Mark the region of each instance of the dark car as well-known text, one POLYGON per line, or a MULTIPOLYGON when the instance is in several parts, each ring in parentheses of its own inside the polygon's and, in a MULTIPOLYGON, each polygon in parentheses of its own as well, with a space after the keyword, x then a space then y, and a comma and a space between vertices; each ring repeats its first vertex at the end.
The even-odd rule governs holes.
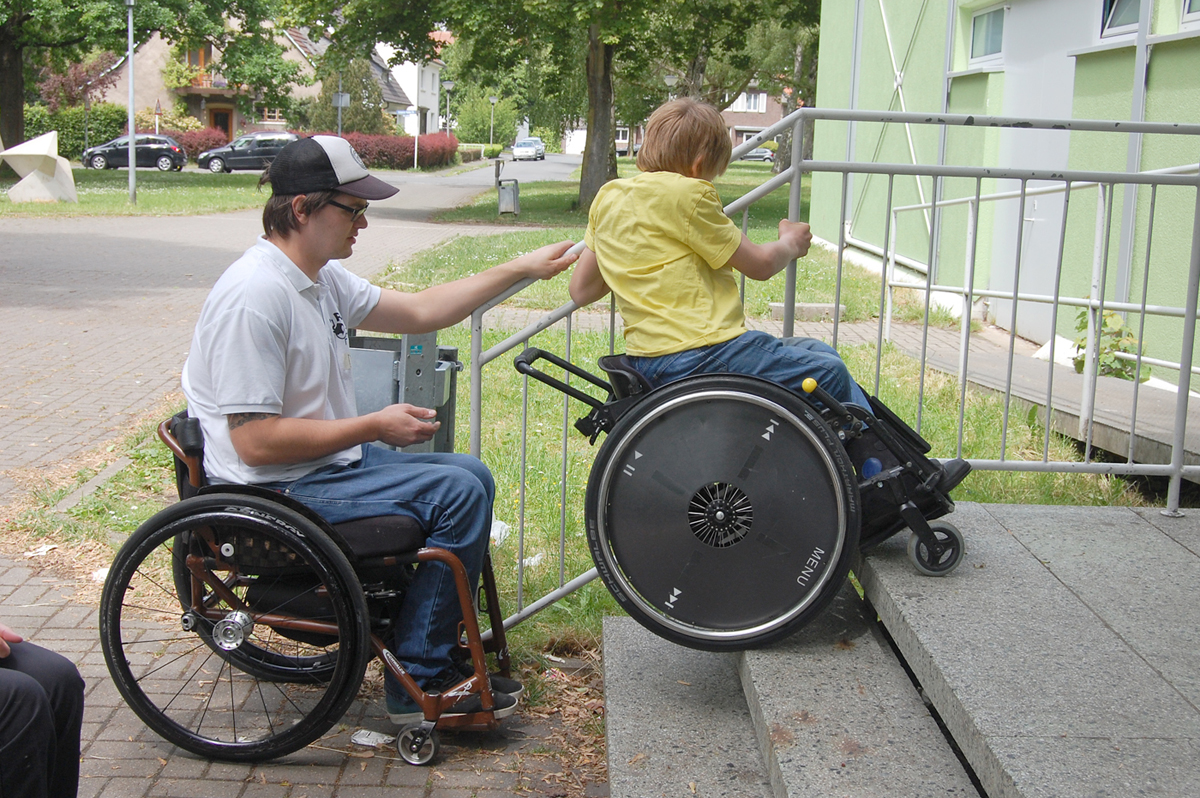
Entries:
POLYGON ((283 132, 257 132, 240 136, 228 145, 203 152, 197 158, 198 167, 216 173, 227 172, 237 169, 249 169, 260 170, 266 167, 285 146, 299 138, 298 134, 283 132))
MULTIPOLYGON (((149 134, 138 134, 135 141, 136 165, 140 167, 156 167, 162 171, 181 170, 187 162, 187 155, 178 142, 169 136, 149 134)), ((128 136, 121 136, 104 144, 85 150, 82 155, 82 161, 86 168, 101 169, 128 167, 128 136)))

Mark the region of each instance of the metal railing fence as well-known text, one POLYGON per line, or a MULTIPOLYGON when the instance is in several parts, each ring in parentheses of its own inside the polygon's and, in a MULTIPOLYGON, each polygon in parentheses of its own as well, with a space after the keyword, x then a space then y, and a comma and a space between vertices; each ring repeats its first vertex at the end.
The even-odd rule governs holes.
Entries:
MULTIPOLYGON (((1008 343, 1003 385, 991 387, 1004 398, 999 458, 970 460, 974 469, 1160 476, 1170 478, 1166 514, 1178 513, 1182 478, 1200 481, 1199 461, 1200 445, 1187 446, 1190 376, 1200 370, 1193 365, 1200 273, 1200 175, 1194 165, 1140 173, 901 163, 836 162, 803 159, 805 140, 817 121, 890 124, 1056 130, 1143 135, 1200 136, 1200 125, 1097 120, 1037 119, 836 110, 802 108, 734 149, 734 159, 790 128, 792 165, 724 208, 727 214, 747 223, 749 206, 788 184, 790 221, 800 218, 801 181, 793 177, 809 172, 841 175, 840 215, 833 308, 841 305, 847 247, 851 242, 848 195, 851 175, 878 176, 886 181, 883 239, 873 247, 881 262, 873 380, 859 381, 878 391, 884 342, 891 337, 893 294, 896 289, 918 290, 924 296, 916 427, 920 431, 930 351, 931 298, 937 293, 959 296, 962 310, 957 357, 958 428, 956 452, 932 452, 936 457, 962 455, 966 398, 971 380, 973 329, 968 320, 977 299, 1008 302, 1008 343), (1083 462, 1050 460, 1050 436, 1064 400, 1055 386, 1055 342, 1052 334, 1042 396, 1020 397, 1014 390, 1018 308, 1023 302, 1048 305, 1054 331, 1061 307, 1089 310, 1088 341, 1076 432, 1085 443, 1083 462), (1028 197, 1057 192, 1064 196, 1052 293, 1022 291, 1023 223, 1017 224, 1011 287, 976 286, 980 248, 979 215, 983 202, 1017 201, 1017 219, 1023 220, 1028 197), (1136 367, 1130 402, 1104 411, 1125 423, 1129 444, 1122 463, 1098 459, 1093 437, 1098 426, 1112 426, 1112 418, 1097 422, 1097 394, 1112 379, 1098 377, 1098 331, 1106 309, 1138 316, 1137 352, 1125 355, 1136 367), (1154 224, 1160 213, 1159 192, 1163 187, 1180 187, 1193 193, 1190 259, 1186 266, 1186 291, 1179 306, 1148 304, 1154 224), (1114 195, 1118 186, 1146 186, 1150 192, 1140 302, 1106 300, 1114 195), (1140 380, 1143 364, 1180 370, 1167 434, 1161 444, 1171 452, 1167 462, 1135 462, 1135 441, 1140 440, 1139 407, 1145 403, 1140 380), (1071 193, 1093 188, 1098 194, 1090 295, 1079 297, 1061 292, 1071 193), (968 208, 963 278, 955 284, 936 280, 943 210, 960 204, 968 208), (1007 449, 1011 409, 1017 401, 1040 406, 1046 434, 1041 455, 1037 460, 1011 458, 1007 449), (1180 347, 1176 359, 1150 358, 1141 351, 1147 316, 1180 320, 1180 347), (927 261, 898 257, 897 232, 904 213, 920 211, 929 246, 927 261), (894 206, 895 180, 909 177, 933 183, 932 199, 912 205, 894 206), (974 190, 965 196, 942 198, 946 179, 973 180, 974 190), (984 181, 1014 181, 1016 191, 983 193, 984 181), (897 266, 905 264, 916 277, 899 277, 897 266)), ((481 457, 485 367, 559 323, 565 324, 566 356, 570 360, 575 304, 569 301, 487 349, 483 348, 484 314, 530 285, 531 280, 520 283, 476 309, 471 317, 471 381, 470 452, 481 457)), ((568 491, 584 491, 584 485, 567 484, 567 439, 572 434, 570 400, 563 398, 558 588, 528 602, 524 592, 524 572, 518 572, 517 612, 504 622, 508 628, 596 578, 595 568, 573 576, 566 573, 568 491)), ((528 377, 524 377, 522 472, 518 513, 518 569, 524 568, 526 478, 524 468, 528 426, 528 377)), ((796 262, 785 269, 783 336, 795 334, 796 262)), ((611 304, 608 318, 609 352, 615 349, 616 319, 611 304)), ((830 334, 837 347, 841 321, 834 312, 830 334)), ((1178 197, 1172 211, 1179 216, 1178 197)))

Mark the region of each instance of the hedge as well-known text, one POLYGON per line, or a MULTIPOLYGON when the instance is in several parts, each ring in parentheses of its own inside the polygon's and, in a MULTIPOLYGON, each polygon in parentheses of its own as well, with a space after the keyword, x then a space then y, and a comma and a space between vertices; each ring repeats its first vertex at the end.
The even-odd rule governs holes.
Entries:
MULTIPOLYGON (((412 168, 414 138, 382 134, 351 133, 344 133, 344 138, 353 146, 367 168, 401 170, 412 168)), ((418 161, 420 167, 428 168, 455 163, 459 141, 451 134, 440 132, 420 136, 418 144, 418 161)), ((324 135, 336 135, 331 132, 324 135)))
MULTIPOLYGON (((44 105, 25 105, 25 137, 29 140, 54 130, 58 130, 58 154, 72 161, 80 160, 84 148, 84 109, 78 106, 61 108, 57 113, 51 114, 44 105)), ((95 103, 87 115, 87 146, 95 146, 124 134, 127 118, 126 108, 112 103, 95 103)))

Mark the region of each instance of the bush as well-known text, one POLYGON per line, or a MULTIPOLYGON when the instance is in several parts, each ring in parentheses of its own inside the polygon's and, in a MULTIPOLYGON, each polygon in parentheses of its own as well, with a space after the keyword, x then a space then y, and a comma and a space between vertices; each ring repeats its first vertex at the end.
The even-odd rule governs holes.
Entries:
MULTIPOLYGON (((159 123, 160 132, 178 138, 177 133, 202 130, 204 126, 200 120, 186 113, 180 113, 172 109, 164 110, 159 123)), ((153 109, 147 108, 135 113, 135 125, 139 131, 153 132, 155 127, 155 115, 153 109)))
POLYGON ((773 139, 771 139, 761 143, 760 146, 771 151, 772 153, 776 153, 778 151, 779 143, 773 139))
MULTIPOLYGON (((367 168, 399 170, 412 168, 414 138, 389 135, 354 133, 345 133, 344 137, 354 148, 367 168)), ((417 143, 419 166, 425 168, 456 163, 458 140, 452 135, 440 132, 420 136, 417 143)), ((331 132, 324 135, 337 135, 331 132)))
POLYGON ((541 139, 547 152, 562 152, 562 136, 560 131, 547 127, 538 126, 533 128, 530 135, 541 139))
POLYGON ((458 154, 463 163, 471 162, 482 159, 483 150, 482 145, 476 145, 472 144, 459 147, 458 154))
MULTIPOLYGON (((60 108, 58 112, 51 114, 45 105, 25 105, 25 133, 27 141, 55 129, 58 133, 58 154, 72 161, 79 160, 84 149, 84 109, 80 106, 60 108)), ((92 146, 106 142, 124 133, 127 114, 124 107, 111 103, 95 103, 87 115, 87 145, 92 146)))
POLYGON ((496 144, 493 144, 484 146, 484 158, 489 159, 494 159, 500 156, 504 149, 504 145, 496 144))
POLYGON ((218 128, 203 128, 205 129, 166 133, 176 139, 187 154, 189 160, 194 162, 199 154, 210 149, 225 145, 229 141, 224 131, 218 128))

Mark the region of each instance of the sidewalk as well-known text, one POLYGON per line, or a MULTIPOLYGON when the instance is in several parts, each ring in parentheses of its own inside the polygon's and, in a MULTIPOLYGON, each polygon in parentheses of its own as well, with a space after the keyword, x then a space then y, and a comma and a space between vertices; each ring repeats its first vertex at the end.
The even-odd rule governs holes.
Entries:
MULTIPOLYGON (((393 746, 373 750, 350 744, 350 735, 360 728, 395 734, 380 700, 357 700, 340 723, 321 741, 285 758, 258 765, 209 762, 177 749, 149 730, 126 706, 108 676, 97 632, 97 589, 39 571, 32 560, 0 558, 0 618, 28 640, 61 653, 77 664, 87 684, 79 798, 197 798, 384 798, 499 798, 517 793, 546 797, 568 795, 552 752, 564 738, 559 717, 541 718, 520 710, 493 733, 442 733, 443 753, 435 765, 418 769, 400 760, 393 746)), ((607 786, 592 784, 585 796, 607 796, 607 786)))

